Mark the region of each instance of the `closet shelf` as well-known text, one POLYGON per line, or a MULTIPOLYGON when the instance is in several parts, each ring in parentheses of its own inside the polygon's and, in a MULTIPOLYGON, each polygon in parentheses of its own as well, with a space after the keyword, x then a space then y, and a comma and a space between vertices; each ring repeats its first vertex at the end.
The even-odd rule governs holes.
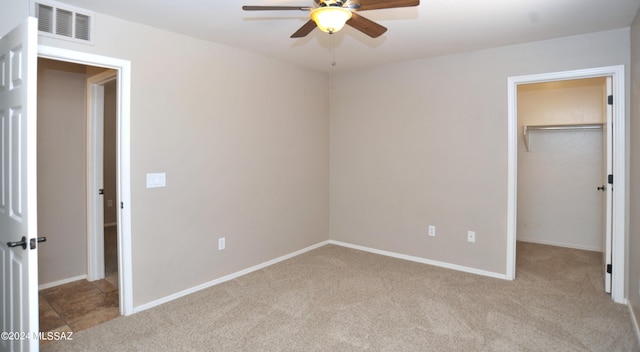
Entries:
POLYGON ((524 125, 523 128, 524 138, 527 150, 527 151, 531 151, 530 132, 535 131, 577 131, 586 130, 603 129, 603 123, 589 123, 587 124, 569 124, 547 125, 524 125))

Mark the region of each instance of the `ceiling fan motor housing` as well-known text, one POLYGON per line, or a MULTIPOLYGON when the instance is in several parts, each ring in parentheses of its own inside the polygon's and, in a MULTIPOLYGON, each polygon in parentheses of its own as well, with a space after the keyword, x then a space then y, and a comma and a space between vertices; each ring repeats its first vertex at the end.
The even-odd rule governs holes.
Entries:
POLYGON ((346 1, 336 0, 325 0, 320 2, 318 5, 321 7, 343 7, 345 2, 346 1))

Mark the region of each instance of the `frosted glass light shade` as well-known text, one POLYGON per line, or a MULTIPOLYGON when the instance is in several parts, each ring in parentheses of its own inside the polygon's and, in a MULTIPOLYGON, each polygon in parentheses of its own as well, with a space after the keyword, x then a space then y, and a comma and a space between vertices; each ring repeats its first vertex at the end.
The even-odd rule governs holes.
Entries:
POLYGON ((321 31, 328 33, 333 33, 342 29, 347 21, 352 17, 351 11, 345 8, 332 6, 327 6, 314 9, 310 12, 310 17, 316 24, 321 31))

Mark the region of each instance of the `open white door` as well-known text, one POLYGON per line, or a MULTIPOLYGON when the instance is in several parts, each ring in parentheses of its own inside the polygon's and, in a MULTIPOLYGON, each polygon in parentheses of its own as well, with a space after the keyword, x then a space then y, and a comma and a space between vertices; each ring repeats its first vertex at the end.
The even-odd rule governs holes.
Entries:
POLYGON ((0 151, 1 172, 0 177, 0 258, 2 262, 2 284, 3 290, 1 300, 3 317, 0 323, 3 335, 0 341, 0 350, 5 351, 37 351, 39 347, 38 342, 38 296, 37 237, 36 169, 37 45, 37 19, 29 17, 14 30, 0 39, 0 129, 2 136, 0 151))
POLYGON ((604 266, 605 292, 611 293, 612 277, 611 273, 612 255, 612 235, 613 193, 612 184, 609 183, 609 175, 613 175, 613 107, 612 103, 609 99, 612 95, 613 88, 612 77, 606 77, 606 93, 605 100, 606 120, 603 126, 603 149, 605 161, 603 164, 603 189, 605 192, 605 217, 603 262, 604 266))

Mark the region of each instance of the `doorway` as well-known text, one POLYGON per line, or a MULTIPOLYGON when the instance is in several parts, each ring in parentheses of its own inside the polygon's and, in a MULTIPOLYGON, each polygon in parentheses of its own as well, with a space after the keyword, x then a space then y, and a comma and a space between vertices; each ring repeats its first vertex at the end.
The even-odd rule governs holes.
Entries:
POLYGON ((607 81, 605 77, 525 84, 518 85, 518 169, 517 240, 598 252, 604 252, 605 205, 604 188, 599 189, 603 182, 603 167, 606 167, 607 154, 603 144, 607 142, 603 135, 603 126, 606 122, 606 90, 607 81))
POLYGON ((119 316, 117 261, 117 237, 112 228, 117 228, 117 214, 114 210, 116 175, 115 163, 116 133, 115 127, 117 106, 116 71, 92 66, 40 58, 38 65, 38 211, 41 215, 38 220, 38 228, 48 239, 47 246, 42 246, 39 253, 40 323, 42 331, 78 331, 119 316), (92 78, 105 75, 113 78, 100 84, 100 97, 87 94, 88 82, 92 82, 92 78), (86 197, 92 190, 86 187, 84 180, 100 180, 101 193, 109 196, 86 197), (89 250, 92 243, 99 239, 104 248, 99 258, 89 250), (100 277, 91 276, 92 262, 101 261, 100 277), (94 209, 104 210, 104 216, 92 218, 94 209), (105 233, 103 219, 108 219, 113 226, 105 233), (98 146, 99 155, 90 146, 98 146), (99 168, 86 166, 100 164, 99 168))
POLYGON ((117 182, 116 175, 117 163, 116 134, 117 83, 116 78, 104 84, 104 99, 103 142, 103 188, 104 190, 102 202, 103 206, 103 254, 106 280, 117 287, 118 281, 117 228, 118 230, 117 207, 117 197, 116 188, 117 182))
POLYGON ((117 238, 112 238, 115 233, 111 227, 115 226, 117 231, 117 194, 116 190, 117 148, 116 142, 117 134, 117 71, 108 69, 93 68, 87 79, 86 85, 87 107, 87 169, 86 188, 88 235, 88 265, 87 274, 89 281, 105 279, 107 269, 112 271, 113 265, 107 267, 107 263, 113 263, 113 259, 106 254, 110 253, 117 254, 117 252, 109 251, 110 247, 105 245, 117 243, 117 238))
POLYGON ((583 270, 591 268, 589 272, 596 282, 596 293, 604 287, 606 293, 611 293, 610 276, 604 269, 611 259, 606 243, 610 242, 610 205, 610 186, 605 184, 609 171, 610 139, 607 127, 610 121, 607 96, 609 80, 605 77, 522 84, 517 87, 518 150, 517 181, 517 233, 518 249, 532 247, 521 242, 529 242, 584 251, 561 252, 551 247, 541 247, 548 255, 545 265, 558 259, 551 254, 579 256, 585 258, 583 270), (606 265, 598 265, 601 261, 606 265))
POLYGON ((611 297, 616 303, 624 303, 625 266, 625 228, 626 172, 626 157, 627 149, 625 135, 626 131, 624 65, 606 67, 513 77, 508 77, 508 182, 507 245, 507 277, 515 280, 516 264, 517 200, 517 154, 518 148, 517 90, 518 86, 524 84, 599 77, 611 77, 612 85, 611 110, 613 117, 613 129, 611 133, 613 141, 611 157, 607 159, 607 163, 611 162, 616 187, 612 187, 611 218, 611 268, 615 268, 611 271, 611 297))
POLYGON ((117 213, 117 229, 116 227, 118 262, 118 303, 120 315, 130 315, 134 313, 133 302, 132 260, 131 241, 131 215, 130 148, 130 98, 131 76, 131 65, 130 61, 79 52, 48 46, 38 45, 38 57, 64 62, 70 62, 84 65, 116 70, 117 74, 116 87, 117 85, 116 152, 116 189, 117 201, 114 199, 114 207, 117 213))

